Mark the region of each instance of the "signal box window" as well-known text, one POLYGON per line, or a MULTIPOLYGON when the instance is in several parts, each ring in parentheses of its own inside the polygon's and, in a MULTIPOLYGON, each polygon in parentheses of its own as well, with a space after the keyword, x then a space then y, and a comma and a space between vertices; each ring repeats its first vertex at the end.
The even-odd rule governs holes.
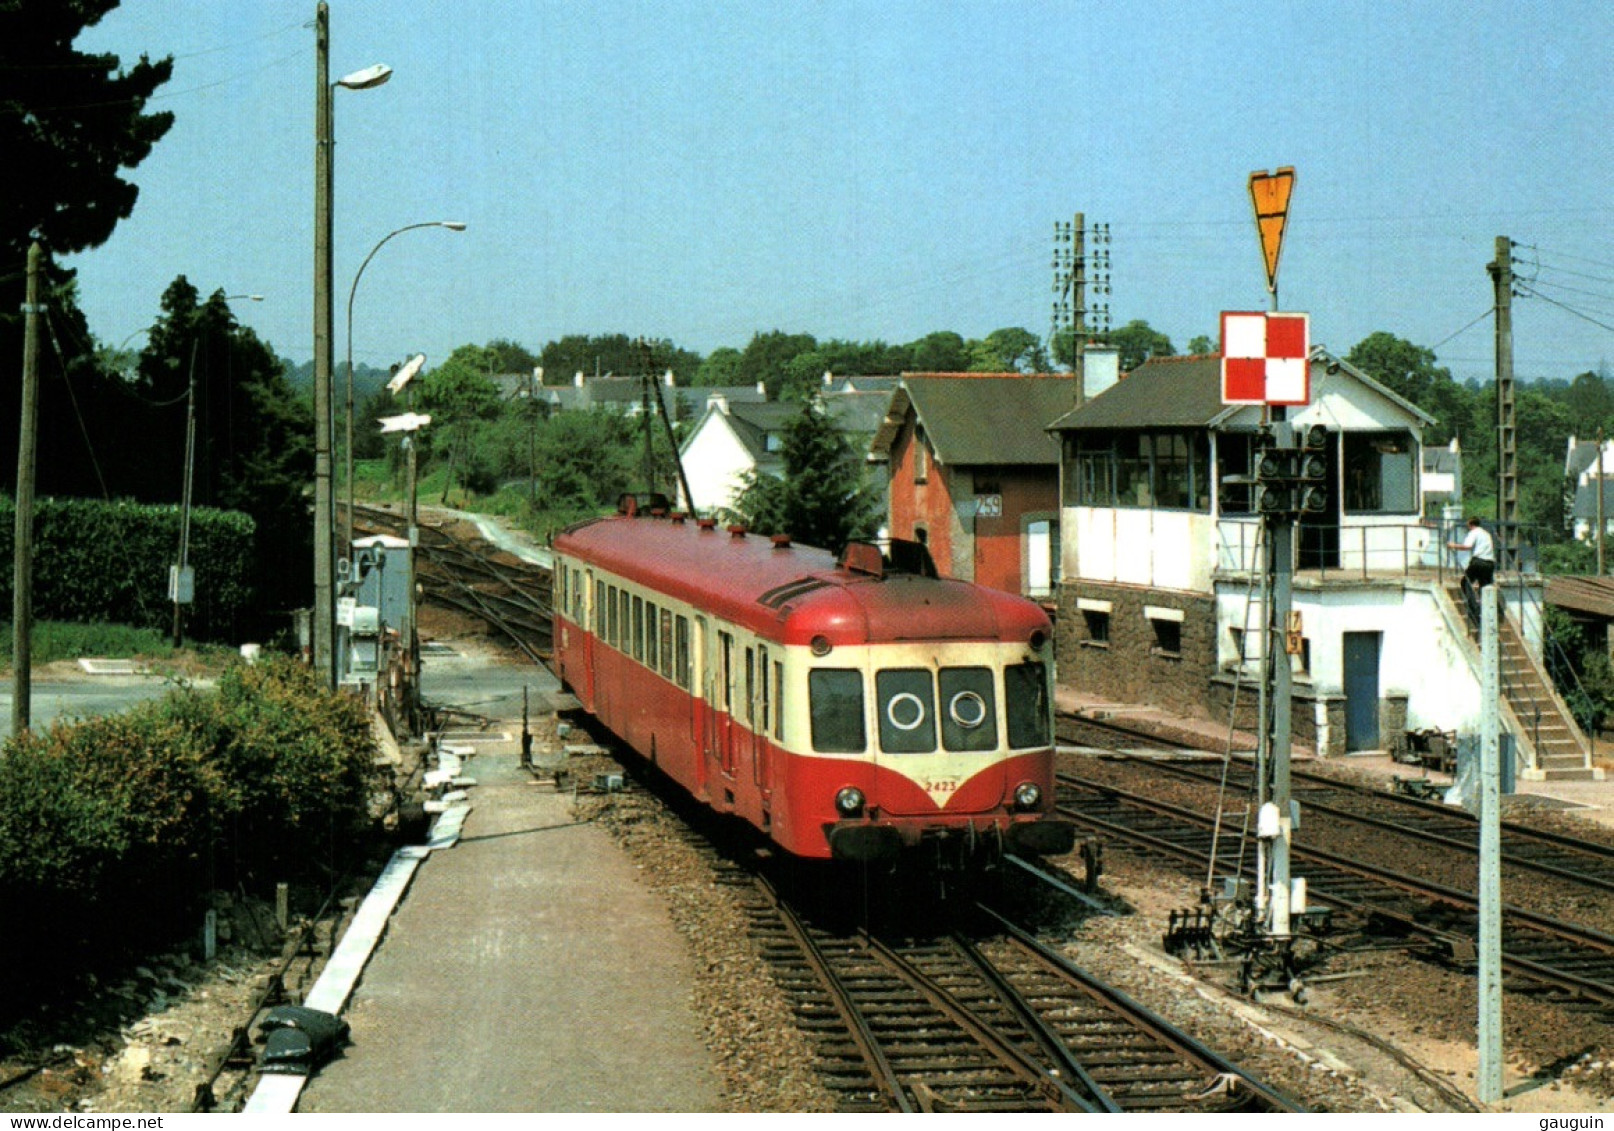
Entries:
POLYGON ((934 691, 931 673, 925 669, 894 669, 878 672, 876 676, 877 701, 879 708, 879 729, 881 750, 888 753, 926 753, 936 750, 936 735, 934 691))
POLYGON ((1418 446, 1409 432, 1352 432, 1341 435, 1344 499, 1344 510, 1353 513, 1387 513, 1408 514, 1417 513, 1418 446))
POLYGON ((862 675, 858 670, 814 669, 809 674, 809 694, 812 744, 815 751, 823 753, 864 753, 867 745, 864 723, 864 697, 862 675))
POLYGON ((985 667, 942 669, 938 674, 941 710, 943 747, 948 751, 965 752, 990 751, 997 747, 995 694, 993 672, 985 667))
POLYGON ((1051 707, 1046 666, 1038 661, 1005 666, 1004 673, 1005 695, 1009 745, 1015 749, 1046 746, 1051 743, 1051 707))

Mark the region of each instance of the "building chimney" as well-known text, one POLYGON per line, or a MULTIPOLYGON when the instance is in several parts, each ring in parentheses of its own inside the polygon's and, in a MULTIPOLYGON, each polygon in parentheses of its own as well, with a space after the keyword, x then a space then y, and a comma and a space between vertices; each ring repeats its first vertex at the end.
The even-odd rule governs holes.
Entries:
POLYGON ((758 381, 756 384, 756 393, 760 396, 766 396, 766 386, 764 381, 758 381))
POLYGON ((1084 401, 1093 398, 1116 384, 1119 379, 1119 351, 1116 347, 1088 344, 1083 351, 1083 384, 1082 397, 1084 401))
POLYGON ((827 370, 823 373, 822 380, 825 389, 831 386, 833 382, 833 375, 830 370, 827 370))
POLYGON ((585 381, 584 372, 580 370, 575 373, 574 380, 574 386, 577 388, 583 388, 585 381))
POLYGON ((674 387, 674 373, 670 368, 664 373, 663 384, 669 388, 674 387))
POLYGON ((729 404, 726 396, 719 394, 711 394, 708 399, 708 408, 714 407, 720 412, 725 415, 729 415, 729 404))

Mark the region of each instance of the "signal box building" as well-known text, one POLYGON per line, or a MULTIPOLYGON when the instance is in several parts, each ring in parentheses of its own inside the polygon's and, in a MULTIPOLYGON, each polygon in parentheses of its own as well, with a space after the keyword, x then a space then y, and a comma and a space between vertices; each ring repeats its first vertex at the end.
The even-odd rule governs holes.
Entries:
POLYGON ((1045 430, 1047 422, 1069 411, 1077 402, 1077 382, 1067 375, 906 373, 891 395, 885 418, 872 443, 872 456, 889 466, 889 531, 892 537, 926 543, 941 575, 1039 599, 1051 599, 1059 574, 1059 445, 1045 430))
MULTIPOLYGON (((1056 636, 1060 682, 1106 698, 1158 706, 1247 728, 1255 722, 1264 633, 1262 524, 1250 482, 1263 408, 1222 404, 1219 357, 1214 355, 1150 360, 1049 427, 1061 443, 1061 565, 1056 636)), ((1394 748, 1410 731, 1479 732, 1479 650, 1468 634, 1458 585, 1465 560, 1443 547, 1456 533, 1422 517, 1422 432, 1434 418, 1320 346, 1310 353, 1311 403, 1287 411, 1296 428, 1327 426, 1325 508, 1296 522, 1293 608, 1301 620, 1294 670, 1293 739, 1326 755, 1394 748)), ((1516 734, 1524 775, 1590 774, 1590 751, 1540 666, 1541 579, 1506 575, 1504 649, 1512 649, 1503 724, 1516 734)))

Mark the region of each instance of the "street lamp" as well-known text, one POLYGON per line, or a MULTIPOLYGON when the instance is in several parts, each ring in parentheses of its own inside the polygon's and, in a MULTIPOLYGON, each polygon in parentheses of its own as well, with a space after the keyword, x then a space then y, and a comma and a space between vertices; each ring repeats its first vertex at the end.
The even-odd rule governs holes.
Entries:
POLYGON ((314 665, 330 687, 336 687, 333 537, 335 525, 331 477, 332 405, 332 226, 334 125, 331 110, 334 88, 367 89, 386 83, 393 72, 381 63, 343 76, 334 84, 329 81, 329 6, 321 0, 316 8, 316 113, 314 323, 315 508, 314 553, 315 586, 312 639, 314 665))
POLYGON ((342 552, 350 552, 353 536, 355 505, 354 447, 354 422, 355 416, 353 360, 353 307, 358 284, 370 262, 386 243, 402 233, 423 228, 441 228, 462 233, 468 225, 458 221, 430 221, 406 225, 389 233, 376 243, 363 261, 352 283, 347 303, 346 382, 346 461, 347 505, 342 552))

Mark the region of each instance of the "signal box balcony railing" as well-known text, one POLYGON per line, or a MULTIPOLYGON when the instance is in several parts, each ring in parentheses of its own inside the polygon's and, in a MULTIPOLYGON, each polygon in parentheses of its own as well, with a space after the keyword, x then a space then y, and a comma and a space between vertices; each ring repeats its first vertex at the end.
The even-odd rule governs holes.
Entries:
MULTIPOLYGON (((1302 521, 1296 524, 1295 573, 1325 580, 1373 580, 1397 576, 1431 578, 1443 585, 1461 576, 1468 556, 1446 548, 1447 542, 1460 542, 1467 530, 1462 523, 1442 525, 1433 521, 1390 524, 1325 525, 1302 521)), ((1260 518, 1220 518, 1217 523, 1217 575, 1257 575, 1264 568, 1260 518)), ((1532 546, 1515 543, 1510 556, 1524 568, 1512 572, 1534 573, 1535 554, 1532 546)))

